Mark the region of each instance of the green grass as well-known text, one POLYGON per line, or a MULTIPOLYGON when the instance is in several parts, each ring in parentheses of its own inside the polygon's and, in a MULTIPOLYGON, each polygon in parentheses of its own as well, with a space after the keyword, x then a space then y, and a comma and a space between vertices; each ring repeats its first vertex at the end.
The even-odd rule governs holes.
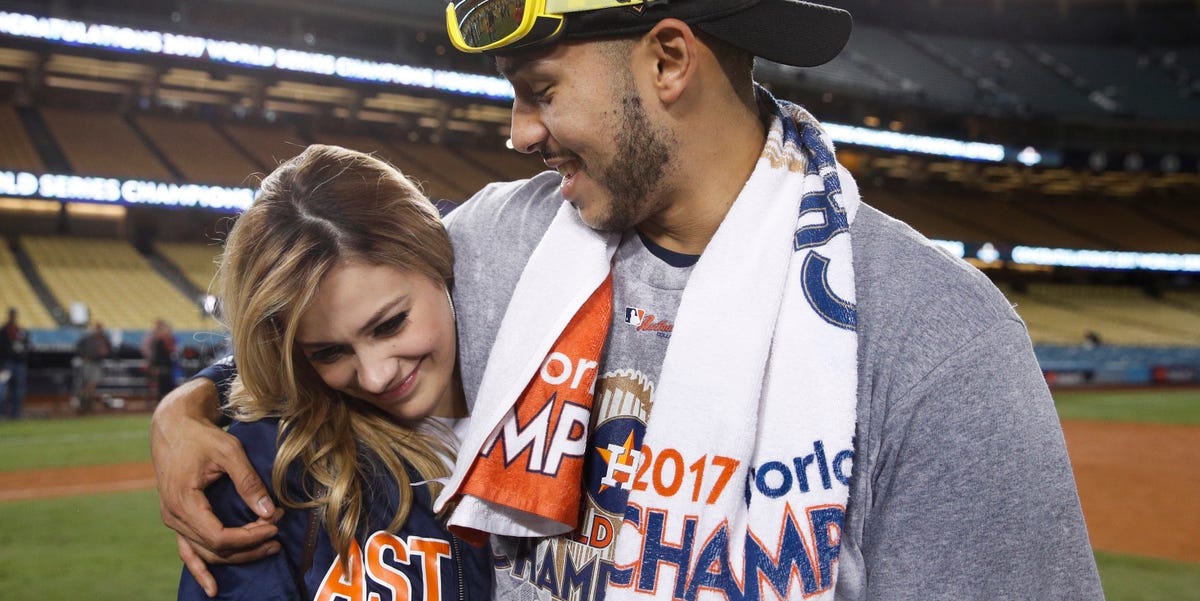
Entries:
POLYGON ((163 600, 175 598, 181 567, 173 537, 160 521, 156 494, 151 490, 64 498, 0 503, 0 588, 3 598, 12 601, 30 601, 44 599, 85 599, 96 601, 163 600))
POLYGON ((1059 414, 1061 419, 1082 419, 1200 426, 1200 389, 1161 389, 1151 388, 1143 390, 1091 391, 1053 391, 1059 414))
POLYGON ((1114 553, 1097 551, 1095 555, 1106 597, 1110 601, 1183 601, 1200 599, 1200 565, 1123 555, 1114 553))
POLYGON ((26 420, 11 422, 0 422, 0 471, 55 467, 114 464, 150 460, 149 443, 149 414, 141 415, 103 416, 48 420, 26 420))

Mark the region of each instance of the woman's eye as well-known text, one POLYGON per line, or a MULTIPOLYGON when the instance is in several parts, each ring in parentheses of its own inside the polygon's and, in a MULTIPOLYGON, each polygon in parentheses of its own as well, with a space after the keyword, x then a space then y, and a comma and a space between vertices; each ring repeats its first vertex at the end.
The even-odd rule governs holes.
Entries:
POLYGON ((343 350, 339 347, 334 346, 320 349, 310 354, 309 357, 310 361, 320 363, 332 363, 336 361, 341 357, 343 350))
POLYGON ((408 316, 408 312, 401 312, 378 325, 374 331, 375 335, 381 337, 389 336, 397 332, 406 321, 408 316))

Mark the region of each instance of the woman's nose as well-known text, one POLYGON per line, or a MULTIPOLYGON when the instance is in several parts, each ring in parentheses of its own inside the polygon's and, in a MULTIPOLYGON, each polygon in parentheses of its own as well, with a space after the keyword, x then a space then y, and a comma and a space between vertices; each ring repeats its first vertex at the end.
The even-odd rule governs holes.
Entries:
POLYGON ((366 392, 373 394, 380 394, 386 391, 395 378, 397 366, 397 361, 386 352, 386 345, 379 345, 368 349, 357 351, 358 363, 358 372, 357 376, 359 387, 366 392))

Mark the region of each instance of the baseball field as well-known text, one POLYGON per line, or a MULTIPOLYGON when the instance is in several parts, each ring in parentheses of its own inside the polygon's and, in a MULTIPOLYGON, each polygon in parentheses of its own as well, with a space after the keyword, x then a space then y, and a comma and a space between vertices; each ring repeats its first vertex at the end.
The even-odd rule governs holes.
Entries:
MULTIPOLYGON (((5 600, 64 599, 119 601, 174 598, 180 569, 174 539, 160 522, 148 451, 148 414, 0 422, 0 590, 5 600)), ((1200 389, 1150 389, 1130 391, 1061 392, 1055 395, 1107 598, 1114 601, 1200 600, 1200 389)))

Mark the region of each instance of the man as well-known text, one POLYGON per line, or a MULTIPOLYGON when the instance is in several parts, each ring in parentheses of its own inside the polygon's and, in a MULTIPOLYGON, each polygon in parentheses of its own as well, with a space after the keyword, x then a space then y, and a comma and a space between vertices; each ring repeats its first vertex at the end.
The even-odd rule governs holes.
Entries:
POLYGON ((20 327, 17 317, 19 312, 14 308, 9 308, 7 320, 0 332, 0 372, 4 377, 0 378, 0 417, 6 417, 10 419, 18 419, 21 415, 26 386, 29 355, 31 351, 28 330, 20 327))
POLYGON ((90 413, 93 407, 97 388, 103 377, 103 363, 110 355, 112 351, 111 343, 108 336, 101 323, 96 322, 93 327, 82 336, 76 345, 76 351, 80 372, 80 383, 75 395, 78 401, 78 412, 83 413, 90 413))
POLYGON ((169 323, 165 320, 160 318, 155 320, 153 329, 147 333, 142 342, 142 354, 147 360, 147 371, 148 379, 151 384, 155 400, 159 401, 175 387, 174 369, 174 361, 176 346, 175 336, 169 323))
MULTIPOLYGON (((541 538, 495 536, 498 599, 598 599, 610 596, 884 599, 1102 598, 1060 427, 1022 322, 982 274, 945 255, 914 231, 863 204, 811 116, 754 86, 751 54, 804 67, 836 56, 849 36, 847 13, 794 0, 598 2, 564 15, 530 3, 522 27, 505 31, 474 26, 468 1, 447 8, 451 38, 460 49, 491 52, 515 90, 511 141, 518 151, 540 153, 555 173, 486 188, 446 220, 456 251, 455 288, 464 387, 476 421, 508 409, 509 398, 491 392, 524 387, 496 367, 515 361, 546 380, 571 383, 569 365, 596 375, 586 441, 564 434, 562 458, 582 460, 577 520, 541 538), (607 277, 611 276, 611 309, 602 356, 555 364, 554 346, 522 355, 520 337, 565 338, 607 277), (527 292, 544 278, 583 286, 563 303, 527 292), (547 315, 545 328, 513 329, 530 315, 547 315)), ((274 552, 271 502, 235 447, 208 423, 219 418, 214 385, 199 379, 158 409, 152 434, 164 521, 181 533, 180 551, 193 573, 204 571, 200 559, 242 561, 274 552), (201 489, 226 471, 262 520, 245 528, 224 530, 205 510, 201 489)), ((476 456, 530 442, 533 421, 516 420, 517 409, 467 435, 450 491, 462 502, 453 520, 472 529, 512 533, 470 518, 495 506, 470 491, 476 456)))

